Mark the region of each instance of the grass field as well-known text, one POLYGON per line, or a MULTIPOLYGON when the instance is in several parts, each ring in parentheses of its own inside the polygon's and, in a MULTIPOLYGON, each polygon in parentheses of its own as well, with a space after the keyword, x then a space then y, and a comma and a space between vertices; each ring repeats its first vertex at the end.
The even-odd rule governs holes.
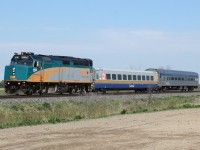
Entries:
POLYGON ((172 109, 200 108, 200 96, 185 97, 181 97, 177 96, 178 97, 172 97, 159 99, 139 100, 132 99, 127 101, 119 100, 91 101, 91 100, 84 102, 60 102, 54 103, 32 104, 5 105, 0 106, 0 128, 5 128, 21 126, 30 125, 44 124, 49 123, 55 123, 66 122, 83 119, 100 118, 114 115, 139 113, 160 111, 172 109))
POLYGON ((0 95, 5 94, 4 89, 0 89, 0 95))

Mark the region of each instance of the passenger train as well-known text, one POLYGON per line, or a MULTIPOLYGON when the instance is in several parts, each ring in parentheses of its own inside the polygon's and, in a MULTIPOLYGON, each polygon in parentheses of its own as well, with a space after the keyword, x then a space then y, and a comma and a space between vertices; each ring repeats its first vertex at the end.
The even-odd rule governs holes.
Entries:
POLYGON ((199 82, 199 78, 198 73, 192 72, 169 70, 150 68, 144 71, 123 70, 103 69, 95 69, 93 66, 93 61, 90 59, 65 56, 44 55, 31 53, 32 52, 23 52, 20 54, 15 53, 11 60, 10 65, 6 66, 5 69, 4 79, 5 85, 5 92, 8 94, 25 94, 30 95, 34 93, 44 94, 49 93, 78 93, 94 91, 98 91, 105 92, 111 90, 133 90, 137 92, 139 91, 142 92, 150 90, 155 91, 178 90, 184 90, 191 91, 198 87, 199 82))

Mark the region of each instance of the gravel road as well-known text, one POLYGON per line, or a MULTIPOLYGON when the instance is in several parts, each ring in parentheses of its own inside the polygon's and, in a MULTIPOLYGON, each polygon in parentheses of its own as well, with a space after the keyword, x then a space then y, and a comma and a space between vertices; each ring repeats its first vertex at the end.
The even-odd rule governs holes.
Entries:
POLYGON ((198 150, 200 146, 200 109, 186 109, 184 110, 164 111, 162 112, 148 113, 129 115, 124 115, 98 119, 84 120, 62 124, 50 125, 43 125, 28 127, 23 127, 0 130, 0 150, 7 150, 14 149, 17 150, 36 150, 40 149, 45 150, 58 150, 62 149, 77 150, 112 150, 116 149, 121 150, 134 150, 132 149, 151 150, 198 150))

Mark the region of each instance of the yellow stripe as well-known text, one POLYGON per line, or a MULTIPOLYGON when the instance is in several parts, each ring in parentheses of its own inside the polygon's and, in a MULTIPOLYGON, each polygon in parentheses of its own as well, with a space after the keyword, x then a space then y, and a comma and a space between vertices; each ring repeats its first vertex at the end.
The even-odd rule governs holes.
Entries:
POLYGON ((51 68, 39 71, 34 74, 30 77, 29 77, 28 81, 31 82, 42 82, 40 81, 46 82, 50 82, 53 80, 48 80, 50 77, 60 72, 61 71, 71 70, 75 68, 70 68, 62 67, 60 68, 51 68))

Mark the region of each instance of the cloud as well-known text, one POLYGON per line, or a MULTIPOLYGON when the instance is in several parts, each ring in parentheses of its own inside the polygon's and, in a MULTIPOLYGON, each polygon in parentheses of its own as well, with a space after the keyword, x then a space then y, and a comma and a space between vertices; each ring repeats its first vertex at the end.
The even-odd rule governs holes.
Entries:
POLYGON ((178 52, 199 51, 200 45, 198 41, 200 40, 200 36, 199 34, 189 33, 178 33, 168 32, 153 30, 135 30, 129 29, 131 30, 104 30, 100 33, 102 33, 102 37, 104 40, 104 42, 106 42, 114 46, 114 44, 116 49, 117 49, 121 48, 129 50, 137 50, 142 51, 140 50, 147 52, 147 51, 156 52, 178 52))

